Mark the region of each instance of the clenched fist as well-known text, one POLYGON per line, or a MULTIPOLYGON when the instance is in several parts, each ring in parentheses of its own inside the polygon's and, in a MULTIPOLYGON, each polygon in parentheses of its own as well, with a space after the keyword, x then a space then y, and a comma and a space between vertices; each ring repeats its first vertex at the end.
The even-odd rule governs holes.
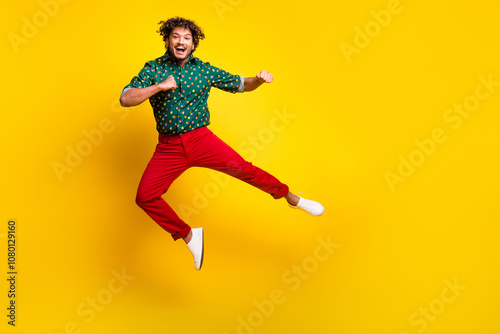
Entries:
POLYGON ((158 84, 158 86, 161 90, 166 91, 166 90, 175 89, 177 86, 176 82, 173 76, 174 75, 170 75, 166 80, 158 84))
POLYGON ((259 82, 264 83, 271 83, 273 80, 273 76, 267 71, 263 70, 258 74, 256 75, 256 79, 257 78, 259 82))

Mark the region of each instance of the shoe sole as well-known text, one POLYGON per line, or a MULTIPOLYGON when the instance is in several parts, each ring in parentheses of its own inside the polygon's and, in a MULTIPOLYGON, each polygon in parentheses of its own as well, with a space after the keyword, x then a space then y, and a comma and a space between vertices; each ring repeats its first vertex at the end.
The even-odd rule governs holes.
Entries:
POLYGON ((292 204, 288 204, 289 207, 293 209, 298 209, 298 210, 303 212, 309 215, 314 216, 319 216, 323 215, 325 210, 324 211, 324 208, 322 212, 318 214, 312 213, 300 207, 291 205, 292 204))
POLYGON ((202 243, 202 250, 201 255, 200 268, 197 270, 201 270, 203 264, 204 256, 204 233, 203 229, 201 229, 202 243))

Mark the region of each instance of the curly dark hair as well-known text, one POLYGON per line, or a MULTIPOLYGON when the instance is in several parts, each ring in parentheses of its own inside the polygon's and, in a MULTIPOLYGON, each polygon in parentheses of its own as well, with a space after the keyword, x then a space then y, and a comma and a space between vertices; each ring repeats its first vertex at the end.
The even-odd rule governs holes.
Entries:
POLYGON ((177 27, 182 27, 191 31, 193 39, 194 48, 193 52, 197 47, 199 45, 199 41, 205 38, 205 36, 202 30, 194 21, 182 18, 178 16, 171 18, 166 21, 161 21, 157 24, 161 24, 161 25, 157 32, 163 37, 163 41, 166 42, 170 35, 173 29, 177 27))

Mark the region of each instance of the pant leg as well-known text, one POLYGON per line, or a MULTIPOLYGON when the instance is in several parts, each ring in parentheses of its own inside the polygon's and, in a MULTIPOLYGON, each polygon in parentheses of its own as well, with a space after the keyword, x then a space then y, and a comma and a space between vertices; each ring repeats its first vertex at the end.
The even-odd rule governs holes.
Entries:
POLYGON ((184 136, 183 138, 189 163, 194 166, 210 168, 227 174, 245 182, 271 195, 276 199, 284 197, 289 191, 288 186, 280 182, 276 177, 246 161, 233 149, 227 144, 215 135, 212 131, 205 127, 198 129, 196 136, 184 136))
POLYGON ((138 187, 136 202, 149 216, 165 230, 170 233, 174 240, 185 237, 191 229, 173 210, 165 201, 161 196, 166 192, 174 180, 178 177, 189 167, 180 138, 176 138, 168 141, 159 142, 153 155, 144 172, 138 187))

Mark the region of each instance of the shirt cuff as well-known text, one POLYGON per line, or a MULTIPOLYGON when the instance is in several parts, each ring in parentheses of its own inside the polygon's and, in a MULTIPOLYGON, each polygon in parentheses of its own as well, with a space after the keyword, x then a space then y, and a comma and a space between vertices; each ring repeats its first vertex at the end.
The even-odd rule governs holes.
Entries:
POLYGON ((240 76, 240 84, 238 88, 238 91, 236 92, 242 93, 240 92, 244 92, 244 83, 245 77, 240 76))
POLYGON ((120 97, 122 97, 127 91, 131 89, 131 87, 128 87, 124 88, 122 92, 120 97))

